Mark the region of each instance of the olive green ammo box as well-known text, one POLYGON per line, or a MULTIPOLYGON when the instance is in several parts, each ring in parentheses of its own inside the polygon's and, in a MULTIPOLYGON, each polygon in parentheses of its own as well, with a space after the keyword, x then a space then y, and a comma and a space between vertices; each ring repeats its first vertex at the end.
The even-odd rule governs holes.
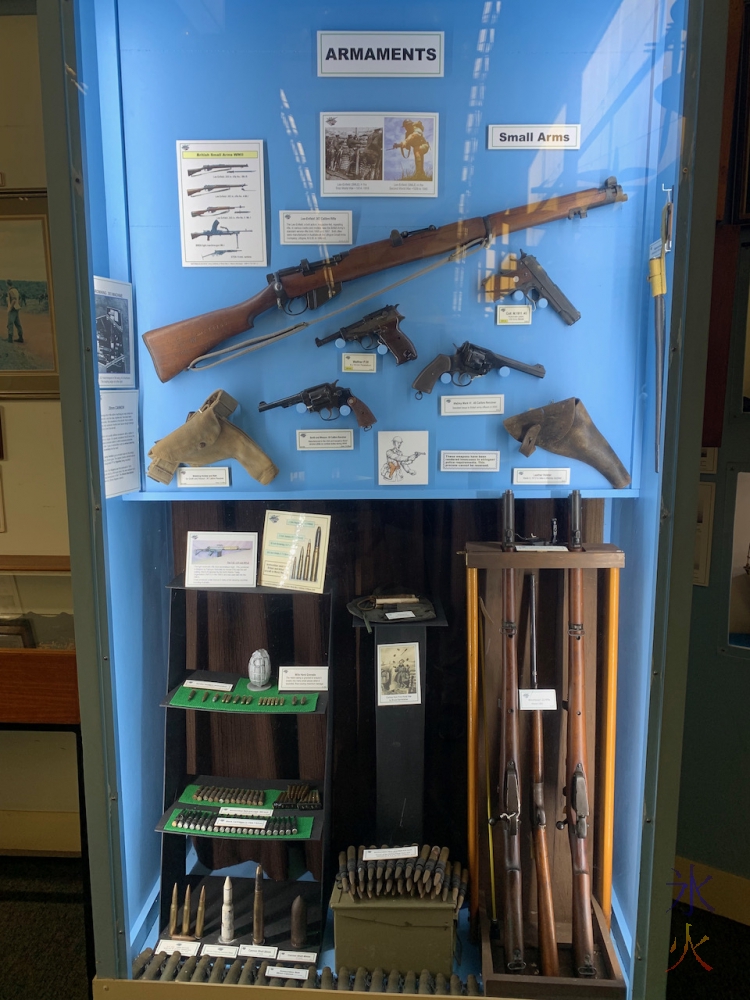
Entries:
POLYGON ((335 963, 337 967, 346 966, 352 969, 362 966, 370 970, 380 967, 387 972, 395 968, 402 972, 413 970, 418 974, 424 968, 433 974, 442 973, 447 977, 452 973, 454 946, 454 904, 450 902, 409 897, 379 897, 361 900, 334 887, 330 904, 334 914, 335 963))

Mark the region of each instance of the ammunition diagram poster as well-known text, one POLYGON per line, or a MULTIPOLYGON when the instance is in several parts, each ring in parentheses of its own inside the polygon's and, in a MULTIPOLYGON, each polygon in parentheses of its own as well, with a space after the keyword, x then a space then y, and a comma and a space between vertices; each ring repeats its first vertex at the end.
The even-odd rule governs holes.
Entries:
POLYGON ((265 586, 322 593, 324 586, 330 530, 330 515, 320 515, 268 510, 265 517, 261 559, 261 584, 265 586))
POLYGON ((332 113, 320 114, 321 196, 342 196, 436 197, 438 192, 438 114, 422 112, 353 113, 332 113))
POLYGON ((263 140, 245 140, 241 141, 176 141, 182 253, 183 267, 267 266, 267 253, 263 140))
POLYGON ((394 706, 421 703, 421 690, 419 656, 419 643, 384 644, 377 647, 378 683, 378 706, 394 706))
POLYGON ((223 587, 252 588, 256 586, 258 536, 256 532, 201 532, 189 531, 187 537, 185 587, 223 587))

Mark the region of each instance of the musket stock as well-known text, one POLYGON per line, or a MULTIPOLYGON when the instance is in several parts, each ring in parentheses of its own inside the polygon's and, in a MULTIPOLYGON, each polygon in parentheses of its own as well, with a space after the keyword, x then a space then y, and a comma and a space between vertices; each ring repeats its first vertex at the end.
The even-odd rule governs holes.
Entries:
MULTIPOLYGON (((458 251, 492 238, 535 226, 580 216, 595 208, 628 199, 613 176, 602 186, 467 220, 462 220, 437 228, 428 228, 402 236, 394 231, 388 239, 353 248, 324 261, 314 262, 302 261, 299 266, 278 271, 268 276, 268 287, 244 303, 147 332, 144 337, 160 380, 168 381, 195 360, 229 338, 250 329, 256 316, 278 304, 282 307, 295 298, 305 298, 309 309, 317 308, 339 293, 343 283, 404 264, 458 251)), ((237 185, 207 186, 187 192, 192 195, 204 190, 221 189, 237 185)))

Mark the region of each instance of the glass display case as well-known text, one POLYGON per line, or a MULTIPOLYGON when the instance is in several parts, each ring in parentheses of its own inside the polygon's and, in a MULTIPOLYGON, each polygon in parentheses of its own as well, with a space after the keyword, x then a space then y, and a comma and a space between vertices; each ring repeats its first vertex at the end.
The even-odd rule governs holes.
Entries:
POLYGON ((721 105, 720 82, 705 83, 700 61, 721 50, 721 17, 707 28, 701 3, 617 0, 564 7, 551 2, 309 3, 80 1, 39 15, 49 97, 48 158, 70 149, 70 178, 51 182, 50 215, 61 373, 71 500, 92 484, 72 546, 83 716, 103 751, 86 772, 92 843, 109 844, 110 871, 93 873, 99 996, 148 997, 163 979, 332 987, 343 909, 348 892, 363 924, 354 990, 372 989, 379 921, 440 930, 437 905, 451 911, 444 929, 459 942, 445 967, 399 969, 393 987, 440 993, 442 986, 500 996, 644 996, 664 988, 665 909, 677 810, 660 744, 663 725, 677 741, 681 660, 664 667, 676 607, 689 598, 699 432, 681 402, 700 382, 706 323, 702 278, 686 281, 697 237, 710 231, 716 136, 695 145, 698 114, 721 105), (548 731, 545 840, 553 860, 556 919, 544 918, 530 898, 540 876, 526 801, 534 780, 528 751, 509 748, 507 714, 532 693, 529 580, 538 585, 540 669, 555 697, 538 710, 548 731), (249 661, 268 650, 273 670, 295 668, 298 687, 278 685, 264 696, 245 679, 249 661), (416 914, 404 918, 394 851, 417 843, 416 914), (300 785, 323 799, 293 830, 274 803, 300 785), (368 596, 396 620, 352 629, 352 603, 368 596), (557 935, 561 968, 542 967, 543 918, 557 935), (197 584, 180 578, 196 534, 206 569, 197 584), (264 944, 253 904, 263 886, 275 921, 264 944), (238 567, 239 535, 255 537, 251 580, 238 567), (588 752, 573 733, 586 688, 588 752), (441 627, 422 631, 413 606, 435 608, 441 627), (588 842, 592 886, 580 888, 582 842, 588 842), (316 709, 298 677, 315 667, 316 709), (507 770, 510 757, 521 790, 511 804, 507 770), (383 872, 360 853, 379 841, 383 872), (308 901, 305 936, 300 921, 295 892, 308 901), (402 794, 402 820, 381 820, 402 794), (671 559, 681 529, 686 557, 671 559), (52 96, 65 66, 65 96, 52 96))

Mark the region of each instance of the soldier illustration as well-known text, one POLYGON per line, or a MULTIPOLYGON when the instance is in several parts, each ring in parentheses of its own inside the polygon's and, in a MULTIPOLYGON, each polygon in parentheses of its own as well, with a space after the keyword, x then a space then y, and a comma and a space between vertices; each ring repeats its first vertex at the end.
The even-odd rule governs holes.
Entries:
POLYGON ((404 455, 401 449, 404 440, 396 435, 392 440, 392 447, 386 451, 386 460, 381 469, 381 475, 384 479, 394 482, 404 481, 405 475, 416 476, 416 471, 411 468, 414 461, 425 453, 417 451, 408 456, 404 455))
POLYGON ((395 679, 397 687, 402 691, 409 693, 414 693, 415 689, 411 682, 412 676, 410 666, 402 659, 400 659, 395 669, 395 679))
POLYGON ((14 339, 14 330, 17 335, 16 340, 19 343, 24 343, 23 328, 19 317, 19 313, 22 305, 20 293, 13 280, 7 278, 6 282, 7 288, 6 294, 7 312, 7 340, 12 343, 14 339))
POLYGON ((429 180, 424 169, 424 158, 431 148, 424 135, 424 126, 421 120, 415 121, 407 119, 402 122, 402 127, 405 133, 405 138, 400 142, 394 143, 392 148, 400 148, 404 158, 408 158, 413 153, 415 164, 415 170, 411 179, 418 180, 429 180))

